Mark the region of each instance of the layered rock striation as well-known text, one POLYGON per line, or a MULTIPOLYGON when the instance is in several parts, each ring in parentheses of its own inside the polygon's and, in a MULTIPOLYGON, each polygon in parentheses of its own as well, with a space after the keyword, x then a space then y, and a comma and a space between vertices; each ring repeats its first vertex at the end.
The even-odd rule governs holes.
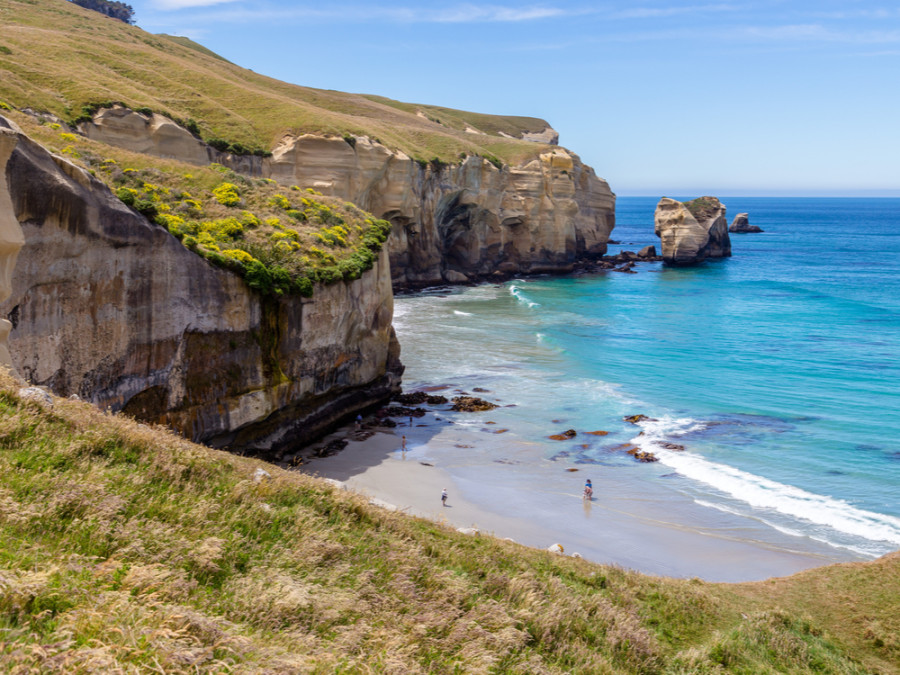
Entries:
POLYGON ((664 262, 671 265, 692 265, 709 258, 729 257, 731 253, 731 245, 728 233, 728 225, 725 217, 726 209, 716 197, 703 197, 684 203, 665 197, 658 203, 655 213, 655 234, 660 237, 661 253, 664 262))
POLYGON ((482 157, 470 156, 457 164, 423 163, 365 137, 340 138, 306 134, 286 136, 276 145, 270 158, 234 157, 213 150, 167 118, 150 117, 121 108, 102 111, 80 128, 91 138, 141 152, 197 164, 218 161, 234 169, 345 199, 395 224, 389 244, 392 274, 396 287, 456 283, 501 273, 566 272, 581 258, 602 256, 615 222, 615 196, 605 182, 576 155, 562 148, 551 148, 518 165, 499 168, 482 157))
POLYGON ((46 151, 1 118, 5 182, 0 182, 0 218, 21 224, 25 240, 12 283, 11 296, 0 309, 13 322, 9 342, 13 363, 30 382, 48 386, 61 395, 77 394, 99 406, 170 426, 192 439, 216 446, 272 453, 310 441, 340 419, 388 398, 400 381, 399 349, 391 324, 393 305, 387 248, 383 249, 375 266, 356 281, 316 288, 312 299, 259 297, 235 274, 212 266, 165 231, 124 206, 104 185, 79 168, 46 151))

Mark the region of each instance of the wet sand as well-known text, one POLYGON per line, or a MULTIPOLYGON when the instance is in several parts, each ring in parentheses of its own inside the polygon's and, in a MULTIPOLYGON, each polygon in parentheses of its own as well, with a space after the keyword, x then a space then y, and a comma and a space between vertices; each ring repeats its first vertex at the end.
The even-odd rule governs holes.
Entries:
MULTIPOLYGON (((460 438, 472 442, 474 434, 429 418, 415 422, 412 428, 398 427, 395 433, 380 431, 364 441, 351 440, 345 449, 329 457, 311 459, 302 469, 307 473, 339 481, 347 487, 408 513, 460 528, 476 528, 481 533, 511 539, 524 545, 543 549, 561 543, 567 555, 575 552, 594 562, 619 565, 649 574, 720 581, 748 581, 788 575, 803 569, 856 558, 812 541, 803 542, 804 551, 792 537, 767 541, 756 538, 759 533, 731 524, 723 513, 714 518, 692 504, 683 504, 602 472, 594 476, 594 498, 590 503, 580 498, 584 472, 566 474, 555 465, 540 489, 534 489, 533 461, 526 471, 513 460, 505 467, 486 457, 482 464, 455 448, 473 446, 460 444, 460 438), (401 434, 409 434, 408 452, 401 452, 401 434), (441 505, 440 494, 445 487, 450 495, 445 507, 441 505)), ((527 444, 510 442, 511 455, 528 452, 527 444)), ((332 436, 351 438, 349 428, 332 436)))

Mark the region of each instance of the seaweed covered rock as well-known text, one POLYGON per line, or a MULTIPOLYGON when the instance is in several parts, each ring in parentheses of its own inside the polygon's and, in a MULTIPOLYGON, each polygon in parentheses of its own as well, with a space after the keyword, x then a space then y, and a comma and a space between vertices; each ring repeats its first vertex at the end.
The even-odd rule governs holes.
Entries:
POLYGON ((477 397, 467 396, 458 396, 453 398, 454 403, 452 410, 460 412, 478 412, 494 410, 500 406, 477 397))

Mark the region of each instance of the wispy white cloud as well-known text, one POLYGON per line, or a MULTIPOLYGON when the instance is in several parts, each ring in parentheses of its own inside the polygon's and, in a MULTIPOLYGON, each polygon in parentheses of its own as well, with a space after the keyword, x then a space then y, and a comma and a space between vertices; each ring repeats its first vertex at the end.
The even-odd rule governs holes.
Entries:
MULTIPOLYGON (((336 20, 357 22, 376 21, 395 23, 503 23, 524 22, 590 13, 595 10, 572 10, 546 5, 518 6, 463 4, 430 8, 396 6, 375 6, 333 5, 325 7, 303 6, 259 6, 249 9, 245 7, 217 9, 209 18, 221 21, 264 21, 281 20, 332 21, 336 20)), ((233 2, 237 0, 154 0, 155 7, 165 10, 193 9, 233 2)))
POLYGON ((649 7, 637 7, 611 12, 610 17, 620 19, 652 19, 665 18, 674 16, 704 13, 737 11, 741 7, 731 4, 707 4, 703 5, 692 5, 661 7, 657 8, 649 7))
POLYGON ((783 41, 787 40, 800 41, 836 42, 860 44, 887 44, 900 42, 900 30, 871 30, 837 29, 827 27, 820 24, 796 24, 792 25, 758 26, 747 26, 737 32, 745 37, 768 40, 783 41))
POLYGON ((181 9, 203 7, 216 5, 233 2, 237 0, 153 0, 153 6, 159 9, 166 10, 177 10, 181 9))

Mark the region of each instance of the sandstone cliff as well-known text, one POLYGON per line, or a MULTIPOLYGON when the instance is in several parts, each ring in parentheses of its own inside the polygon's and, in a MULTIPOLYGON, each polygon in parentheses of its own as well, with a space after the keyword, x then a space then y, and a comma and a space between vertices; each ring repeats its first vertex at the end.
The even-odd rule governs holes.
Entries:
POLYGON ((602 255, 615 220, 615 196, 604 182, 572 152, 555 147, 517 166, 498 167, 481 157, 471 156, 454 165, 420 162, 365 137, 286 136, 275 146, 271 158, 235 157, 216 152, 164 117, 143 115, 124 109, 100 110, 93 122, 80 125, 83 132, 91 138, 136 151, 198 164, 215 160, 237 170, 349 200, 395 225, 390 245, 392 275, 397 286, 459 282, 500 271, 514 273, 569 271, 578 257, 602 255))
POLYGON ((0 183, 0 218, 13 217, 22 227, 26 239, 13 278, 11 297, 0 309, 13 323, 9 342, 13 360, 22 375, 63 395, 76 394, 102 407, 170 425, 192 439, 216 446, 271 451, 308 441, 338 419, 386 398, 399 381, 399 350, 391 328, 392 298, 387 249, 383 249, 375 266, 357 281, 318 287, 312 300, 260 298, 236 275, 214 267, 190 251, 166 231, 126 208, 104 185, 79 168, 45 151, 0 117, 11 150, 4 165, 6 180, 0 183))
POLYGON ((668 198, 662 198, 656 209, 654 233, 661 239, 662 256, 665 263, 675 265, 687 265, 701 262, 707 258, 727 257, 732 254, 727 222, 725 218, 726 208, 714 197, 703 197, 684 203, 668 198))

